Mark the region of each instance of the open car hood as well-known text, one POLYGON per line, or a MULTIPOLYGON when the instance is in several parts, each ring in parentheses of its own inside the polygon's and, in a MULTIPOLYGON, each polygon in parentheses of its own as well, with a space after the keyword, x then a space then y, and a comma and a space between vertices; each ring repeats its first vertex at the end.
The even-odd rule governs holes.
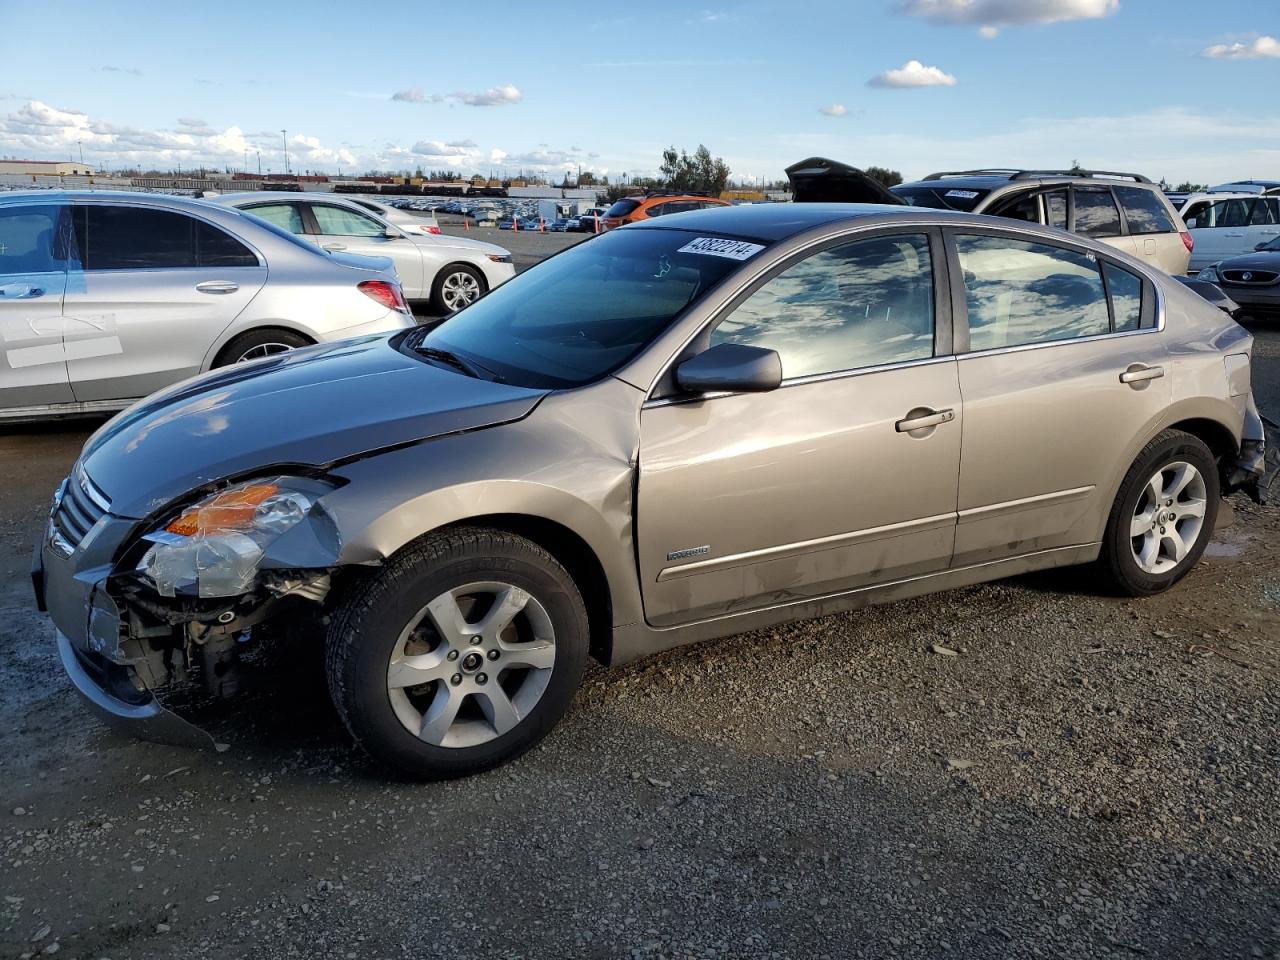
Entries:
POLYGON ((814 157, 789 166, 786 170, 795 202, 875 203, 880 204, 905 205, 905 201, 890 191, 882 184, 859 169, 830 159, 814 157))

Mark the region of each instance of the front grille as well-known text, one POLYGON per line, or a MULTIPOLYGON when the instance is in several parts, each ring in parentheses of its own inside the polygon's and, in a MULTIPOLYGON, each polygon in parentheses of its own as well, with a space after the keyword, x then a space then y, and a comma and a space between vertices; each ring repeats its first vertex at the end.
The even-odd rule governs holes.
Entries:
POLYGON ((1270 284, 1280 280, 1280 273, 1268 270, 1236 270, 1223 270, 1222 275, 1224 280, 1229 283, 1250 284, 1270 284))
POLYGON ((90 479, 78 465, 64 482, 61 497, 52 518, 53 526, 72 550, 76 549, 89 531, 108 510, 110 505, 109 499, 90 479))

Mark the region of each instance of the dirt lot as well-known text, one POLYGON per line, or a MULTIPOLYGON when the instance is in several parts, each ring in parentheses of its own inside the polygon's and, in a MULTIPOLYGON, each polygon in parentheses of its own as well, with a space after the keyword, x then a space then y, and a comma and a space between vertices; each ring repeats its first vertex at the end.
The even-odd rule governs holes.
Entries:
MULTIPOLYGON (((592 670, 573 712, 544 745, 508 768, 466 781, 424 786, 392 781, 352 749, 326 698, 315 649, 273 660, 258 692, 228 708, 217 734, 232 746, 220 755, 125 741, 109 734, 81 708, 57 663, 48 622, 32 609, 26 565, 50 495, 88 433, 81 425, 0 433, 0 683, 0 955, 94 957, 766 957, 1163 958, 1280 957, 1280 507, 1260 509, 1236 497, 1236 525, 1218 535, 1201 567, 1171 594, 1141 602, 1094 597, 1073 573, 1029 577, 686 648, 619 671, 592 670)), ((1280 420, 1280 329, 1259 329, 1254 382, 1265 413, 1280 420)), ((506 244, 523 258, 565 238, 521 237, 506 244)))

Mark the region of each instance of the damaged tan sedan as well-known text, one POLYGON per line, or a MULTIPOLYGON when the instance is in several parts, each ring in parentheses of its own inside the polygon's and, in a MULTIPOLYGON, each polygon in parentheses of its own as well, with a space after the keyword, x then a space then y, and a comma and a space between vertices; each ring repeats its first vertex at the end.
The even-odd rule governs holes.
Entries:
POLYGON ((596 237, 533 268, 437 327, 310 347, 195 378, 142 401, 97 431, 56 496, 33 571, 38 597, 53 619, 63 662, 77 689, 99 714, 138 736, 190 741, 193 729, 164 706, 178 687, 200 682, 215 695, 239 688, 242 656, 288 622, 325 647, 331 696, 352 734, 376 758, 411 775, 434 779, 481 771, 519 755, 543 738, 568 710, 589 656, 616 665, 678 644, 1051 567, 1095 562, 1119 591, 1140 596, 1168 589, 1192 569, 1213 532, 1222 492, 1261 459, 1261 437, 1250 397, 1250 336, 1225 314, 1150 267, 1098 242, 1039 227, 944 211, 821 203, 743 207, 670 216, 596 237))

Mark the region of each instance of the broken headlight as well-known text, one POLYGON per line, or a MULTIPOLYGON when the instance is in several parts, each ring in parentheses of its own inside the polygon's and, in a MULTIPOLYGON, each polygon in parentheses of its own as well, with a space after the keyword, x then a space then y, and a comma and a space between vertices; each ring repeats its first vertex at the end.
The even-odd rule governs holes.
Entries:
MULTIPOLYGON (((315 515, 324 513, 317 501, 333 486, 310 478, 281 476, 242 483, 226 488, 188 507, 161 529, 143 538, 151 543, 137 567, 162 596, 229 597, 249 592, 272 544, 315 515)), ((323 525, 332 530, 331 521, 323 525)))

